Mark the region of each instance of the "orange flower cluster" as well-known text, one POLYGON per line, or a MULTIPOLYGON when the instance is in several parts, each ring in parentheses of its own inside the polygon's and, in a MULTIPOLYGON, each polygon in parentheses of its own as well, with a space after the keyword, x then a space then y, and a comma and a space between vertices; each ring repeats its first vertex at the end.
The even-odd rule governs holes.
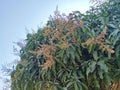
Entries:
POLYGON ((95 37, 90 38, 84 43, 83 44, 83 45, 87 45, 87 46, 91 44, 91 43, 94 44, 98 44, 100 49, 102 49, 102 51, 106 51, 110 53, 115 53, 115 51, 111 49, 107 43, 106 44, 105 39, 107 27, 105 27, 103 32, 101 32, 101 34, 94 38, 95 37))
POLYGON ((55 53, 56 49, 54 45, 50 45, 44 44, 42 46, 41 44, 37 51, 29 51, 30 53, 40 55, 44 55, 46 58, 46 62, 42 65, 38 65, 41 67, 43 68, 41 69, 47 69, 51 67, 54 63, 54 56, 53 58, 54 54, 54 51, 55 53))
POLYGON ((49 27, 45 27, 44 30, 44 36, 47 36, 54 33, 53 30, 53 28, 48 26, 49 27))
POLYGON ((68 48, 70 45, 68 42, 63 42, 62 44, 58 45, 59 48, 64 49, 68 48))
POLYGON ((75 28, 80 27, 84 26, 83 25, 83 22, 82 21, 78 22, 75 23, 75 20, 68 19, 68 16, 67 18, 66 16, 67 20, 65 20, 62 16, 59 15, 59 18, 53 20, 54 24, 55 22, 56 28, 51 27, 49 26, 50 27, 45 27, 44 30, 44 36, 46 36, 51 35, 52 37, 48 40, 52 40, 52 41, 56 39, 62 43, 63 44, 61 44, 58 46, 62 48, 60 49, 68 48, 70 45, 67 40, 68 35, 69 36, 73 37, 72 38, 71 42, 75 43, 77 41, 74 34, 75 30, 75 28), (66 31, 66 32, 64 35, 63 33, 65 29, 66 31))

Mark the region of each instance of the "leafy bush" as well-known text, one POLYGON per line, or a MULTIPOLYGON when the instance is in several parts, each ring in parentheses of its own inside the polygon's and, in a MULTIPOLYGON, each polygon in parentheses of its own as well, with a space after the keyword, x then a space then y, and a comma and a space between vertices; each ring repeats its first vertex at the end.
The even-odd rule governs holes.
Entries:
POLYGON ((57 11, 55 12, 55 16, 50 19, 47 24, 44 28, 39 28, 37 33, 27 35, 26 43, 25 47, 22 47, 20 51, 20 61, 17 65, 15 70, 11 73, 12 83, 12 90, 110 90, 118 88, 118 84, 117 84, 120 80, 120 18, 120 4, 119 0, 111 0, 108 2, 106 2, 96 7, 91 7, 91 9, 84 14, 82 14, 78 11, 75 11, 67 16, 66 15, 62 15, 57 11))

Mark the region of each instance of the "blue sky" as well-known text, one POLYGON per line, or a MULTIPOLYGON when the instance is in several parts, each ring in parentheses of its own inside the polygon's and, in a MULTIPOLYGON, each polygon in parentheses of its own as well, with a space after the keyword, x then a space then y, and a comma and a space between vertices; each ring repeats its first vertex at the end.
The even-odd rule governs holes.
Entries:
MULTIPOLYGON (((40 27, 45 24, 51 14, 52 16, 55 10, 57 5, 58 5, 58 9, 59 9, 61 13, 66 13, 66 14, 76 10, 82 12, 84 12, 89 9, 90 4, 89 1, 91 0, 0 0, 0 43, 0 67, 1 69, 1 65, 5 65, 5 64, 13 62, 14 60, 18 58, 17 56, 13 55, 13 46, 16 45, 12 42, 16 42, 20 40, 25 39, 26 32, 25 28, 27 28, 30 32, 31 30, 32 29, 37 30, 38 26, 40 27)), ((2 90, 2 85, 3 85, 0 81, 0 90, 2 90)), ((0 71, 0 76, 2 76, 2 74, 0 71)))

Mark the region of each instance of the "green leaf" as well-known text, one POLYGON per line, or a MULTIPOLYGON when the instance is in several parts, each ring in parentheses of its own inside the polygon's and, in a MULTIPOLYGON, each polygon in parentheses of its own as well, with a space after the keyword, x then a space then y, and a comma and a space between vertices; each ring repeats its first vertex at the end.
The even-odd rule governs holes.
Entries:
POLYGON ((64 56, 63 59, 63 63, 66 64, 67 64, 68 60, 67 56, 64 56))
POLYGON ((99 58, 96 50, 95 52, 94 50, 93 54, 93 58, 97 61, 99 58))
POLYGON ((81 62, 81 59, 79 54, 77 53, 75 53, 75 56, 78 62, 81 62))
POLYGON ((80 47, 77 48, 78 54, 80 56, 82 56, 82 53, 80 47))
POLYGON ((35 88, 37 90, 41 90, 42 88, 42 81, 41 83, 40 81, 36 83, 35 88))
POLYGON ((95 61, 91 61, 89 67, 87 67, 91 69, 90 70, 91 73, 95 70, 96 66, 96 62, 95 61))
POLYGON ((109 24, 111 23, 107 24, 108 26, 114 28, 118 28, 113 24, 109 24))
POLYGON ((66 68, 65 64, 59 59, 57 57, 56 60, 62 67, 66 68))
POLYGON ((69 50, 71 58, 72 59, 73 59, 74 61, 75 57, 74 49, 70 47, 69 50))
POLYGON ((100 68, 98 71, 98 76, 99 74, 100 79, 103 79, 103 72, 100 68))
POLYGON ((95 83, 95 87, 97 87, 97 89, 100 89, 100 85, 98 80, 97 79, 93 82, 95 83))
POLYGON ((90 68, 87 68, 86 73, 87 77, 88 75, 91 71, 90 68))
POLYGON ((93 52, 95 48, 95 44, 93 44, 91 43, 88 47, 88 49, 89 53, 93 53, 93 52))
POLYGON ((30 79, 32 79, 32 78, 36 72, 35 68, 34 71, 32 71, 30 79))
POLYGON ((69 49, 67 47, 66 51, 66 54, 69 59, 70 55, 69 57, 70 52, 69 54, 69 49))
POLYGON ((58 50, 56 57, 58 57, 63 58, 64 54, 64 50, 60 50, 59 52, 58 50))
MULTIPOLYGON (((81 82, 81 84, 84 89, 84 90, 88 90, 88 89, 87 85, 81 82)), ((81 88, 80 90, 82 90, 81 88)))
POLYGON ((68 88, 74 83, 70 81, 71 82, 67 82, 69 83, 65 86, 68 88))
POLYGON ((79 90, 79 88, 76 82, 74 84, 74 90, 79 90))
POLYGON ((56 85, 55 87, 54 85, 54 90, 59 90, 56 85))
POLYGON ((76 65, 75 61, 75 53, 72 47, 70 47, 69 50, 70 55, 70 59, 74 65, 75 63, 76 65))
POLYGON ((107 85, 110 85, 111 81, 111 79, 108 73, 105 73, 104 76, 104 80, 107 85))
POLYGON ((105 71, 106 72, 108 72, 108 68, 107 65, 106 65, 104 60, 101 60, 97 62, 97 65, 99 65, 101 69, 105 71))
POLYGON ((85 77, 83 73, 79 70, 78 72, 77 70, 78 76, 82 79, 86 78, 85 77))

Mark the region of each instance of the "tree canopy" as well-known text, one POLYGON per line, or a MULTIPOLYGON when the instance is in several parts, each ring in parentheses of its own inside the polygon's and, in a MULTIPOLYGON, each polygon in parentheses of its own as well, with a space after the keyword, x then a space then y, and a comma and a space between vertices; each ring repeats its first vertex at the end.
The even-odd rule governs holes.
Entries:
POLYGON ((119 87, 120 77, 120 0, 110 0, 107 2, 105 2, 95 7, 91 7, 84 15, 78 11, 74 11, 68 15, 59 14, 61 13, 57 10, 52 17, 48 21, 46 26, 38 29, 37 33, 27 34, 26 43, 25 47, 21 46, 20 55, 20 61, 17 65, 15 70, 11 73, 12 83, 12 90, 111 90, 115 90, 119 87))

